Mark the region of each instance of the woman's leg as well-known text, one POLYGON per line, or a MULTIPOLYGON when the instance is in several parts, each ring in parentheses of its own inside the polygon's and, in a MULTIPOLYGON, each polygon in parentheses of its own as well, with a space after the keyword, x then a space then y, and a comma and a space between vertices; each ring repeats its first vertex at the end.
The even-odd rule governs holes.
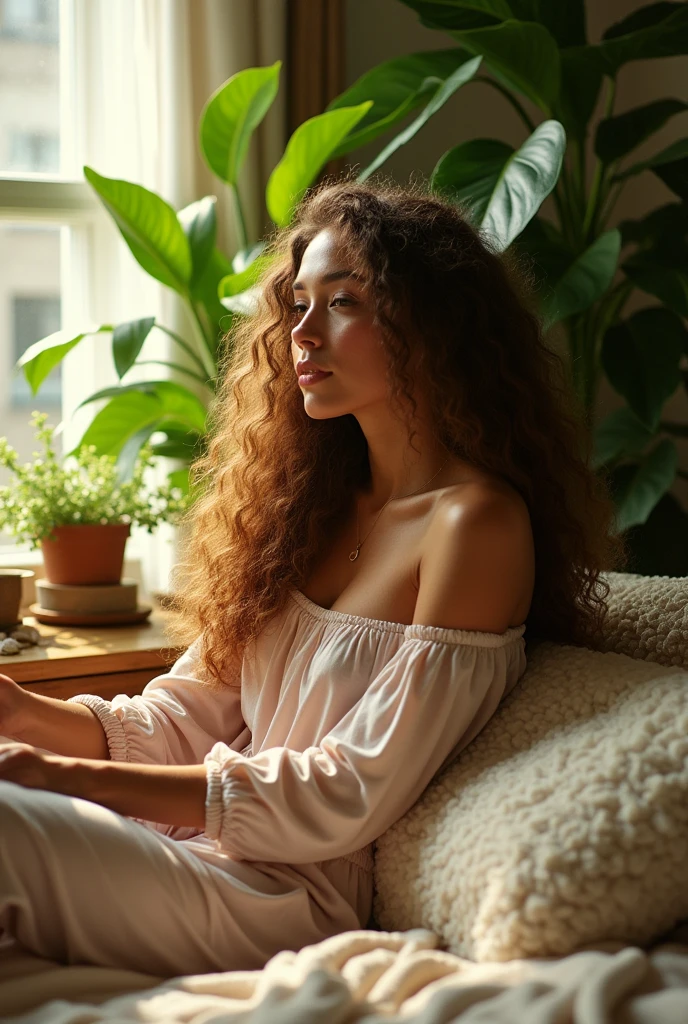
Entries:
POLYGON ((65 963, 83 963, 128 968, 164 977, 215 971, 261 968, 281 948, 298 949, 314 939, 308 894, 302 889, 262 894, 221 869, 209 864, 170 838, 92 802, 0 781, 0 936, 12 935, 33 953, 65 963))

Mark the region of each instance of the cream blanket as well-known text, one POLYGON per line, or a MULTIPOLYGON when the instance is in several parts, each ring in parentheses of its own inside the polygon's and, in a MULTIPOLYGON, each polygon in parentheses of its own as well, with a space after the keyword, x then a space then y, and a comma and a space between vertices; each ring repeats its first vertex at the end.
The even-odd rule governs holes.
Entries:
POLYGON ((685 1024, 688 1020, 688 926, 683 925, 646 950, 614 941, 561 958, 525 959, 478 964, 437 948, 437 937, 424 928, 405 932, 349 931, 294 952, 282 950, 259 971, 233 971, 162 979, 131 971, 91 966, 65 966, 21 952, 15 944, 0 950, 0 1019, 25 1024, 89 1024, 100 1020, 120 1024, 206 1024, 217 1020, 256 1024, 374 1024, 403 1021, 407 1024, 479 1024, 685 1024))

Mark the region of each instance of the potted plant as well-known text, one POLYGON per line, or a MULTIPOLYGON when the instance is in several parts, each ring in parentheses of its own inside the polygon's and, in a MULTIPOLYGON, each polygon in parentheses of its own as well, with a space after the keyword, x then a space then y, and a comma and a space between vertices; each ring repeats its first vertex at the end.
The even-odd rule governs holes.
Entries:
POLYGON ((117 584, 121 579, 126 541, 132 525, 143 527, 152 532, 163 521, 176 522, 186 509, 190 499, 169 482, 152 488, 143 483, 144 472, 156 463, 150 444, 139 448, 130 479, 121 480, 115 455, 98 455, 94 446, 83 445, 60 463, 53 448, 54 427, 46 424, 47 414, 34 411, 31 419, 36 439, 43 444, 43 452, 34 452, 34 461, 21 465, 17 453, 4 437, 0 437, 0 465, 10 470, 14 478, 8 485, 0 488, 0 528, 43 553, 45 575, 51 583, 72 585, 117 584))
MULTIPOLYGON (((545 330, 558 324, 568 349, 570 375, 594 442, 593 467, 609 474, 617 508, 616 530, 627 532, 636 572, 649 575, 688 574, 688 513, 670 491, 676 478, 688 479, 688 468, 680 466, 678 444, 688 436, 688 423, 667 418, 664 405, 680 390, 688 390, 688 375, 680 363, 688 352, 688 138, 683 137, 640 160, 635 151, 674 117, 688 110, 684 96, 656 99, 629 110, 616 110, 617 79, 631 61, 664 59, 688 53, 688 3, 650 2, 608 25, 598 43, 588 38, 584 0, 548 4, 451 2, 430 3, 425 0, 399 0, 417 14, 421 25, 438 30, 484 64, 472 80, 497 88, 531 133, 553 118, 562 124, 569 142, 553 195, 553 217, 539 213, 531 218, 514 246, 528 258, 538 287, 545 330), (638 175, 655 176, 674 195, 648 213, 612 224, 611 215, 622 192, 638 175), (596 400, 602 377, 626 403, 596 423, 596 400), (646 302, 629 315, 626 304, 641 292, 646 302)), ((502 139, 487 137, 464 141, 441 154, 429 179, 433 190, 472 205, 479 223, 485 202, 520 155, 502 139)), ((516 204, 529 194, 530 159, 523 164, 522 188, 512 197, 516 204)), ((344 96, 349 103, 361 98, 356 93, 344 96)))

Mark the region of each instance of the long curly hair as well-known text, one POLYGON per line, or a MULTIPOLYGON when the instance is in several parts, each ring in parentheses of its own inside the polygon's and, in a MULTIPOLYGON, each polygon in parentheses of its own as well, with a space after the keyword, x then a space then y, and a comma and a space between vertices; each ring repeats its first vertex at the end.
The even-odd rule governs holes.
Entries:
POLYGON ((403 185, 377 177, 362 183, 345 176, 324 180, 305 193, 289 226, 273 231, 263 252, 271 258, 258 284, 258 306, 252 314, 236 316, 225 342, 205 453, 191 467, 199 496, 187 517, 188 538, 184 561, 175 568, 173 590, 178 609, 171 635, 184 647, 199 637, 204 680, 214 689, 236 680, 237 667, 268 621, 286 605, 289 587, 302 588, 336 528, 352 510, 355 491, 371 483, 366 438, 353 414, 318 420, 308 417, 292 364, 291 334, 295 321, 292 287, 306 247, 323 228, 334 228, 343 249, 365 273, 375 317, 387 353, 390 402, 415 410, 414 385, 424 387, 436 420, 437 437, 450 453, 511 483, 528 505, 535 546, 535 583, 525 642, 538 638, 583 646, 603 623, 609 586, 599 573, 624 566, 628 557, 622 537, 613 533, 615 510, 607 476, 590 468, 592 443, 562 359, 544 341, 534 301, 531 265, 511 248, 503 254, 470 223, 469 210, 432 193, 423 181, 403 185), (420 364, 412 379, 407 371, 410 356, 418 345, 420 364))

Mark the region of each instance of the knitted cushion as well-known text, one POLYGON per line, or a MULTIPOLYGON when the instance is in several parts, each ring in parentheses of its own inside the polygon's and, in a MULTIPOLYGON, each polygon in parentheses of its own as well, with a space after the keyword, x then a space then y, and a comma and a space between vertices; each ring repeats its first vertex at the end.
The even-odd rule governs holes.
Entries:
POLYGON ((607 601, 608 613, 604 628, 593 636, 589 646, 597 650, 612 651, 666 665, 688 668, 688 577, 649 576, 610 572, 602 574, 611 587, 607 601))
MULTIPOLYGON (((421 925, 437 933, 452 953, 478 961, 568 955, 583 945, 614 938, 642 945, 688 915, 688 671, 625 655, 545 642, 535 646, 523 676, 479 735, 427 789, 414 806, 376 842, 374 917, 383 930, 404 930, 421 925)), ((624 625, 618 631, 625 644, 633 630, 624 625)), ((651 648, 643 628, 635 632, 651 648)))

